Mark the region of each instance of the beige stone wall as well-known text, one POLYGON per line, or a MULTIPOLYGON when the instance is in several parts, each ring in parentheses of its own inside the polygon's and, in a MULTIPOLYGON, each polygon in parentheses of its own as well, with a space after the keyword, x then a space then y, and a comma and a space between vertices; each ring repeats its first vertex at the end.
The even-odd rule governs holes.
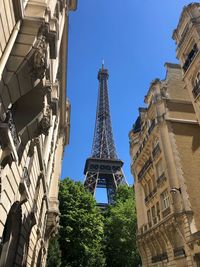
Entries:
POLYGON ((176 52, 182 68, 182 72, 184 83, 185 81, 185 86, 187 90, 195 110, 196 116, 200 124, 200 107, 199 103, 200 87, 198 81, 200 57, 199 49, 200 49, 199 35, 200 23, 199 15, 200 5, 199 3, 192 3, 184 8, 179 21, 178 25, 173 34, 173 38, 176 42, 177 46, 176 52))
POLYGON ((76 1, 53 0, 49 1, 21 1, 10 1, 1 1, 0 7, 0 29, 5 38, 0 38, 0 159, 0 240, 1 244, 0 257, 0 266, 4 267, 17 266, 45 266, 49 239, 52 235, 56 233, 59 221, 58 196, 58 184, 61 170, 61 166, 64 147, 68 142, 69 138, 70 114, 70 108, 69 99, 66 106, 66 75, 68 14, 70 10, 76 10, 76 1))
POLYGON ((194 213, 195 222, 197 229, 200 229, 200 204, 198 199, 200 184, 200 172, 199 168, 200 164, 200 138, 199 140, 200 129, 198 125, 190 125, 189 128, 187 124, 179 123, 172 123, 172 129, 175 136, 176 143, 179 154, 181 167, 184 177, 184 181, 187 188, 188 197, 191 204, 192 209, 194 213))
POLYGON ((13 6, 13 4, 11 0, 2 0, 0 4, 0 18, 1 16, 0 25, 0 56, 1 58, 3 54, 9 39, 13 31, 14 27, 16 23, 13 6))
POLYGON ((196 122, 196 115, 194 111, 194 109, 191 103, 185 103, 169 102, 166 104, 168 111, 168 116, 172 118, 182 119, 189 120, 195 120, 196 122))

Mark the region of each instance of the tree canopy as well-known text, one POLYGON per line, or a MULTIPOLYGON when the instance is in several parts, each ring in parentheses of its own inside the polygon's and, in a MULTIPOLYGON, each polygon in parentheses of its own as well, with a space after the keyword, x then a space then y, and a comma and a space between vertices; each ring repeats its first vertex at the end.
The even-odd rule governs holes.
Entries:
POLYGON ((89 192, 85 191, 84 186, 80 183, 66 178, 60 182, 59 200, 60 202, 60 228, 58 238, 53 238, 50 243, 47 263, 47 267, 134 267, 139 265, 140 261, 136 246, 136 222, 135 201, 133 188, 126 185, 122 185, 117 188, 116 194, 114 200, 114 205, 109 206, 107 210, 103 212, 99 210, 93 197, 89 192))
POLYGON ((58 240, 58 236, 51 238, 49 242, 48 253, 46 267, 60 267, 61 263, 61 252, 58 240))
POLYGON ((104 230, 103 227, 103 218, 101 214, 96 206, 96 202, 90 193, 85 191, 84 186, 79 182, 74 182, 68 178, 61 181, 60 186, 59 196, 61 217, 60 218, 60 247, 62 255, 62 260, 61 267, 100 267, 104 266, 104 258, 102 250, 102 243, 104 230))
POLYGON ((122 267, 133 267, 137 266, 140 262, 139 254, 138 254, 136 246, 136 231, 137 223, 136 219, 135 202, 134 193, 133 188, 126 185, 122 185, 117 188, 115 199, 115 204, 109 207, 108 213, 104 216, 106 217, 105 222, 105 248, 106 267, 122 267))

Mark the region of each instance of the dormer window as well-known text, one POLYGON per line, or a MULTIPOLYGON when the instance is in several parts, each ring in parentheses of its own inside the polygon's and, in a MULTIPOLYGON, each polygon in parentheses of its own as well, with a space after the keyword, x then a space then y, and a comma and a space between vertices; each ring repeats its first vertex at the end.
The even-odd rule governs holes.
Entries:
POLYGON ((183 66, 184 73, 185 72, 186 72, 189 67, 191 63, 195 57, 198 51, 198 49, 197 44, 194 44, 193 47, 186 58, 185 62, 183 66))

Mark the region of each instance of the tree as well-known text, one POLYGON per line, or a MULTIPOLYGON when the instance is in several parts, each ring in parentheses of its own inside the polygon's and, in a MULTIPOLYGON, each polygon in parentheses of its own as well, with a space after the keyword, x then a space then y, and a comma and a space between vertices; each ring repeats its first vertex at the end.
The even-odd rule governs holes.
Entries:
POLYGON ((49 242, 48 252, 47 259, 46 267, 60 267, 61 263, 61 253, 58 241, 58 237, 57 236, 52 238, 51 238, 49 242))
POLYGON ((60 218, 60 237, 59 241, 62 255, 62 260, 61 267, 100 267, 104 266, 104 258, 102 250, 103 230, 103 218, 101 214, 96 206, 96 203, 93 197, 90 193, 85 191, 84 186, 79 182, 75 182, 67 178, 60 182, 60 187, 59 196, 61 217, 60 218))
POLYGON ((118 187, 115 198, 115 204, 109 208, 108 212, 105 215, 105 246, 104 248, 106 260, 106 267, 122 267, 134 267, 139 265, 140 260, 136 245, 136 229, 137 225, 136 218, 135 201, 133 188, 124 185, 118 187))

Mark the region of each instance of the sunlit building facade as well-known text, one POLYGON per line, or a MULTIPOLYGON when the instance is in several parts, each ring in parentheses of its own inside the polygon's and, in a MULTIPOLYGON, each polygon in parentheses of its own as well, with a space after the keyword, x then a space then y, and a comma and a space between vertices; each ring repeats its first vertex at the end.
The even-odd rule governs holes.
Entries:
POLYGON ((166 80, 157 79, 152 82, 145 98, 146 108, 139 108, 139 116, 129 134, 130 144, 130 153, 132 161, 131 166, 131 170, 134 177, 138 226, 137 239, 138 248, 142 259, 142 267, 153 266, 176 266, 181 267, 196 266, 200 266, 200 203, 199 199, 200 183, 200 129, 194 108, 186 87, 182 79, 182 70, 180 66, 176 64, 166 63, 166 80))
POLYGON ((200 64, 200 3, 192 3, 185 7, 184 7, 177 27, 174 31, 173 38, 176 42, 177 46, 176 53, 181 65, 183 78, 195 110, 198 119, 199 125, 200 123, 200 64))
POLYGON ((68 38, 68 16, 69 12, 76 9, 76 0, 2 0, 0 4, 0 109, 0 267, 23 266, 45 266, 49 240, 52 235, 56 233, 59 221, 58 194, 58 184, 64 147, 69 141, 70 109, 70 104, 66 97, 66 73, 68 38))

